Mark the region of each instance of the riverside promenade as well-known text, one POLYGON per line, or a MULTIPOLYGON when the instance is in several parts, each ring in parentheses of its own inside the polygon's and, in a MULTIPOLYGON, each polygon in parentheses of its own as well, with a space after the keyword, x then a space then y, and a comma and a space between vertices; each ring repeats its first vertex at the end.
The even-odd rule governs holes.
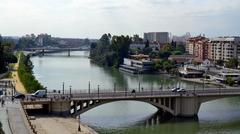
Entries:
POLYGON ((4 106, 0 106, 0 122, 2 123, 2 127, 3 131, 7 134, 31 134, 30 128, 27 123, 27 119, 25 117, 23 110, 19 101, 12 102, 10 99, 11 98, 6 98, 4 106))

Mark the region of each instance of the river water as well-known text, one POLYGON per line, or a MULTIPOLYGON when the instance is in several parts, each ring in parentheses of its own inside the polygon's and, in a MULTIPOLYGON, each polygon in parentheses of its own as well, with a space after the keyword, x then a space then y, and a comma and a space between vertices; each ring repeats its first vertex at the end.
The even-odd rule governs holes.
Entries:
MULTIPOLYGON (((110 133, 149 134, 163 133, 164 134, 212 134, 240 133, 240 97, 233 98, 226 98, 208 102, 201 105, 197 119, 162 118, 159 114, 155 114, 158 110, 154 107, 146 103, 133 101, 120 101, 102 105, 91 110, 81 115, 81 121, 93 128, 100 133, 110 133)), ((171 78, 161 75, 133 75, 118 71, 117 69, 101 67, 95 64, 91 63, 89 57, 88 59, 89 52, 71 52, 71 57, 67 57, 67 53, 48 54, 42 57, 32 57, 31 60, 34 66, 33 71, 36 78, 46 87, 50 89, 62 90, 62 83, 64 82, 65 90, 68 90, 70 86, 72 86, 72 90, 77 91, 83 90, 87 91, 90 83, 91 92, 97 89, 98 84, 101 90, 99 91, 113 90, 114 82, 118 90, 123 90, 126 88, 130 90, 134 89, 138 91, 140 82, 140 90, 149 90, 152 88, 155 90, 161 90, 161 86, 163 90, 164 90, 179 86, 187 89, 191 89, 195 88, 201 90, 204 86, 201 84, 196 84, 179 80, 175 78, 171 78)))

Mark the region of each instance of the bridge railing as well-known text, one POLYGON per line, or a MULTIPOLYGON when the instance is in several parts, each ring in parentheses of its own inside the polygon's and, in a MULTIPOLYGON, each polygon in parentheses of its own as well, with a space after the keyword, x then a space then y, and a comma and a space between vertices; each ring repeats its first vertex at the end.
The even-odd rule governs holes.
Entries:
POLYGON ((92 92, 88 93, 86 90, 82 90, 74 92, 65 92, 64 94, 60 92, 61 93, 55 92, 48 92, 47 94, 47 98, 31 98, 26 97, 26 101, 45 101, 62 100, 81 99, 110 99, 114 98, 116 99, 129 98, 133 98, 137 97, 140 98, 159 97, 159 96, 166 97, 188 96, 197 96, 216 95, 240 95, 240 89, 235 89, 217 88, 210 88, 212 89, 204 90, 187 90, 187 92, 182 92, 162 91, 157 90, 145 91, 138 92, 128 91, 115 91, 105 92, 101 91, 97 92, 92 92))

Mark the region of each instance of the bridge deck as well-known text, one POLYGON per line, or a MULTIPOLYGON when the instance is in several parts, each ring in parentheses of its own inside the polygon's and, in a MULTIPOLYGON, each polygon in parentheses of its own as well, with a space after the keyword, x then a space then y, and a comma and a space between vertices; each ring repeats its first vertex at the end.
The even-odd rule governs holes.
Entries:
POLYGON ((25 104, 42 104, 46 103, 46 104, 52 101, 62 101, 77 100, 81 101, 88 100, 136 100, 156 98, 173 97, 197 97, 220 96, 224 97, 235 96, 240 96, 240 89, 220 89, 214 88, 216 89, 200 90, 187 90, 187 92, 181 93, 174 92, 168 91, 154 91, 134 92, 136 93, 128 92, 107 92, 101 93, 103 92, 97 93, 84 93, 66 94, 48 93, 46 98, 32 98, 31 96, 27 96, 25 100, 23 100, 24 105, 25 104))

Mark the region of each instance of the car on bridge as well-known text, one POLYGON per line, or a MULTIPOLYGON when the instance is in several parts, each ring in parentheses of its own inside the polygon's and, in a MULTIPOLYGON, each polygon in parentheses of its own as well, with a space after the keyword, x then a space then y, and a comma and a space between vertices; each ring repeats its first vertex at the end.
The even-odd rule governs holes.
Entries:
POLYGON ((38 90, 34 93, 30 95, 33 97, 40 98, 45 98, 47 96, 46 91, 47 90, 38 90))
POLYGON ((183 88, 181 88, 176 91, 179 93, 185 93, 187 91, 183 88))
POLYGON ((177 88, 172 88, 171 91, 173 92, 177 92, 180 88, 179 87, 177 88))
POLYGON ((13 97, 13 98, 18 99, 25 99, 25 95, 21 93, 16 92, 14 96, 13 97))

